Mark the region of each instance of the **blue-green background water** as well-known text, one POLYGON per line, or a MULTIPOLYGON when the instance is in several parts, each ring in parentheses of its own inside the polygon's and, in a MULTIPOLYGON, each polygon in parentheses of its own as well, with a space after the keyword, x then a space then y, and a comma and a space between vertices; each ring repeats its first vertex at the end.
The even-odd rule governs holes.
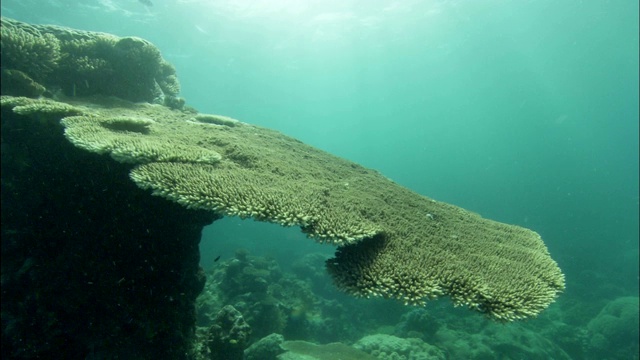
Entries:
MULTIPOLYGON (((160 48, 164 57, 176 66, 187 103, 202 112, 217 113, 281 131, 314 146, 378 170, 395 181, 422 194, 472 210, 488 218, 527 227, 539 232, 567 277, 567 290, 559 301, 592 302, 600 307, 619 296, 638 296, 638 123, 638 1, 519 0, 437 1, 345 0, 153 0, 151 8, 135 0, 2 0, 2 15, 33 23, 58 25, 148 39, 160 48)), ((227 218, 204 230, 202 266, 212 266, 214 257, 230 258, 237 247, 246 247, 251 253, 272 255, 286 265, 287 258, 312 251, 334 251, 304 238, 297 230, 227 218)))

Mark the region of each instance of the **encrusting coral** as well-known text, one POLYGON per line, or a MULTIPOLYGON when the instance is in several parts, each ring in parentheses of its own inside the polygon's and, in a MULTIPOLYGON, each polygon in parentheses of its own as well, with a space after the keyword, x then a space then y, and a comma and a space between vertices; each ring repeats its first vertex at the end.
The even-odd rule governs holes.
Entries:
MULTIPOLYGON (((564 277, 537 233, 530 230, 485 219, 476 214, 417 194, 373 171, 313 148, 277 132, 236 121, 233 126, 209 126, 194 124, 192 113, 172 111, 159 105, 131 104, 126 107, 98 107, 96 98, 91 105, 75 101, 72 105, 84 114, 62 118, 66 137, 76 146, 95 153, 109 153, 116 161, 134 164, 130 177, 141 188, 190 208, 278 223, 284 226, 299 226, 310 237, 339 246, 336 256, 326 264, 338 287, 356 296, 380 296, 399 299, 407 304, 423 304, 425 300, 448 295, 456 305, 464 305, 498 320, 507 321, 534 316, 547 307, 564 287, 564 277)), ((44 106, 39 100, 16 100, 5 98, 4 103, 29 103, 13 108, 17 112, 22 108, 44 106)))

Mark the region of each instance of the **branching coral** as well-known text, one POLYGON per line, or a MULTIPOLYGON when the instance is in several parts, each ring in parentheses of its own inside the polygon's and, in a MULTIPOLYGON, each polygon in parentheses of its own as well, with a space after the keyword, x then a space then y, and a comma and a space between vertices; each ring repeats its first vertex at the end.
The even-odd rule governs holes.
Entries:
POLYGON ((36 81, 40 82, 44 82, 52 72, 56 70, 61 57, 60 42, 55 36, 49 33, 43 32, 33 26, 2 17, 1 21, 0 44, 2 68, 19 70, 27 74, 36 81))
POLYGON ((66 96, 112 95, 132 101, 140 101, 165 103, 172 108, 181 108, 184 104, 176 97, 181 89, 173 66, 162 58, 159 50, 148 41, 134 37, 126 37, 120 38, 109 34, 77 30, 48 25, 31 25, 2 17, 2 68, 22 71, 37 82, 47 87, 61 88, 66 96))

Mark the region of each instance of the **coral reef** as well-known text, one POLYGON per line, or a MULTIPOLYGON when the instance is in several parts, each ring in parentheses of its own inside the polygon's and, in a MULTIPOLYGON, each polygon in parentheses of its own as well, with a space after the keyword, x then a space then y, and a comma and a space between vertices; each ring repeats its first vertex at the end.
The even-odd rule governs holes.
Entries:
MULTIPOLYGON (((397 185, 376 172, 319 151, 280 134, 216 115, 199 114, 193 117, 186 113, 167 114, 159 109, 125 107, 102 109, 87 104, 92 110, 78 117, 67 117, 62 121, 68 139, 80 148, 99 154, 108 153, 119 162, 136 164, 129 175, 138 186, 190 208, 275 222, 285 226, 299 226, 311 237, 341 246, 327 266, 337 285, 348 293, 362 297, 378 296, 396 298, 408 304, 422 304, 427 300, 448 294, 456 305, 464 305, 498 320, 507 321, 534 316, 548 306, 564 288, 564 278, 538 235, 532 231, 487 220, 459 208, 423 197, 397 185), (149 121, 135 128, 123 126, 142 114, 151 115, 149 121)), ((60 87, 66 96, 113 95, 132 101, 160 102, 178 109, 183 104, 174 97, 179 89, 174 68, 163 59, 157 48, 143 39, 80 31, 52 26, 34 26, 2 18, 2 46, 3 68, 22 72, 47 88, 60 87)), ((37 112, 44 105, 34 103, 37 112)))
MULTIPOLYGON (((198 312, 202 311, 211 313, 222 304, 226 302, 237 304, 252 313, 262 310, 260 302, 268 295, 269 302, 275 302, 280 310, 278 321, 285 324, 282 333, 287 340, 300 340, 318 343, 328 343, 337 341, 349 343, 354 342, 356 347, 380 359, 395 359, 464 358, 489 360, 525 358, 538 359, 554 358, 558 359, 589 358, 581 345, 588 344, 589 339, 581 328, 564 324, 559 320, 562 314, 557 307, 532 322, 505 325, 493 323, 466 311, 449 307, 445 301, 435 301, 427 308, 413 308, 400 315, 392 302, 373 299, 363 300, 341 298, 338 292, 327 293, 326 285, 329 279, 326 273, 320 271, 322 260, 326 256, 319 254, 309 254, 298 260, 292 267, 293 273, 282 272, 274 260, 250 255, 246 250, 238 250, 235 259, 217 263, 211 273, 205 290, 199 300, 198 312), (245 274, 260 274, 267 284, 245 274), (373 330, 379 333, 375 336, 357 340, 373 330), (255 266, 262 269, 243 270, 255 266)), ((291 352, 279 358, 293 359, 311 355, 291 352)), ((267 330, 260 317, 246 321, 267 330)), ((201 327, 210 324, 212 316, 202 318, 201 327)))
MULTIPOLYGON (((353 327, 366 323, 358 319, 366 306, 386 317, 395 313, 373 302, 349 303, 316 295, 329 293, 321 284, 317 258, 307 258, 295 265, 301 277, 285 276, 274 260, 251 256, 240 250, 232 260, 218 263, 195 314, 196 297, 205 288, 205 274, 199 267, 198 244, 202 227, 226 214, 300 227, 309 237, 339 246, 335 256, 325 264, 338 287, 355 296, 394 298, 413 306, 443 296, 501 322, 536 316, 564 290, 564 277, 537 233, 523 228, 494 222, 462 209, 421 196, 371 170, 313 148, 280 133, 219 116, 172 110, 182 108, 175 70, 148 41, 50 26, 33 26, 2 17, 2 64, 12 77, 5 94, 46 95, 51 99, 2 96, 2 356, 8 358, 241 358, 249 343, 273 333, 323 342, 354 338, 353 327), (198 347, 194 347, 196 318, 206 325, 198 347)), ((480 347, 488 345, 446 325, 431 334, 420 325, 431 319, 423 313, 405 316, 406 333, 434 339, 451 354, 478 355, 462 351, 461 339, 480 347)), ((401 359, 422 356, 439 358, 440 354, 421 339, 378 338, 359 343, 379 356, 401 359)), ((303 352, 319 358, 338 353, 349 359, 370 357, 343 344, 315 345, 284 342, 291 350, 280 358, 303 352)), ((549 344, 525 332, 520 338, 504 334, 491 345, 505 354, 534 358, 539 354, 527 347, 513 349, 513 344, 522 339, 538 348, 549 344)), ((619 307, 613 306, 588 326, 594 334, 615 334, 608 325, 619 307)), ((478 329, 486 339, 501 334, 495 324, 478 329)), ((543 354, 561 359, 562 352, 543 354)))
POLYGON ((35 98, 41 96, 46 91, 45 87, 35 81, 22 71, 5 69, 1 70, 2 83, 1 81, 1 89, 0 93, 3 95, 22 96, 35 98))
MULTIPOLYGON (((204 290, 197 302, 198 327, 208 327, 212 322, 216 311, 225 304, 231 304, 243 313, 253 330, 252 342, 273 332, 281 333, 287 340, 303 340, 321 343, 355 340, 360 337, 362 329, 379 326, 376 321, 387 320, 384 315, 403 309, 402 305, 387 302, 374 307, 373 300, 359 300, 348 297, 334 289, 332 293, 316 291, 303 274, 283 272, 274 260, 250 255, 244 250, 239 250, 233 259, 218 262, 208 274, 208 280, 204 290)), ((322 272, 323 279, 316 279, 329 287, 331 281, 326 272, 322 272)))
MULTIPOLYGON (((498 320, 507 321, 538 315, 564 287, 564 277, 548 253, 538 234, 526 229, 490 221, 456 207, 425 198, 399 186, 375 172, 317 150, 276 132, 239 122, 234 126, 194 126, 190 113, 171 111, 164 107, 146 104, 100 107, 100 100, 94 96, 90 103, 73 102, 73 107, 84 114, 62 118, 66 137, 78 147, 97 154, 110 154, 117 162, 134 164, 129 177, 140 187, 192 209, 275 222, 285 226, 300 225, 309 236, 339 245, 336 257, 327 261, 327 267, 338 287, 356 296, 378 296, 402 299, 407 304, 422 304, 426 301, 447 294, 456 305, 465 305, 498 320)), ((28 106, 35 111, 44 111, 53 101, 31 100, 31 104, 15 106, 16 113, 28 106)))
POLYGON ((110 153, 117 161, 136 164, 130 176, 138 186, 190 208, 275 222, 285 226, 299 225, 311 237, 341 245, 334 258, 326 263, 339 288, 358 296, 381 296, 401 299, 408 304, 423 304, 425 300, 447 295, 458 305, 465 305, 495 319, 507 321, 536 315, 550 303, 564 287, 564 277, 548 253, 538 234, 526 229, 490 221, 456 207, 425 198, 399 186, 375 172, 319 151, 278 133, 242 123, 231 126, 214 127, 194 125, 189 113, 172 112, 163 107, 139 106, 101 108, 87 103, 86 111, 91 115, 64 118, 65 134, 72 143, 86 150, 100 154, 110 153), (113 122, 125 123, 144 115, 151 119, 137 130, 114 128, 113 122))
POLYGON ((310 253, 302 256, 302 257, 295 259, 291 265, 291 270, 296 276, 310 285, 314 293, 326 297, 335 297, 335 288, 327 280, 327 274, 325 264, 330 257, 329 255, 317 253, 310 253))
POLYGON ((60 117, 91 113, 87 109, 49 100, 3 97, 1 102, 2 136, 2 341, 2 357, 15 359, 52 358, 186 358, 191 350, 195 327, 195 300, 204 285, 204 275, 199 268, 199 241, 202 227, 218 218, 213 213, 186 209, 181 206, 144 193, 128 180, 130 166, 78 148, 64 138, 60 117))
POLYGON ((281 345, 283 344, 284 338, 282 335, 273 333, 257 341, 244 351, 244 360, 276 360, 277 356, 285 352, 281 345))
POLYGON ((228 117, 220 115, 204 114, 197 114, 194 118, 194 122, 197 122, 205 124, 219 125, 224 126, 234 126, 240 122, 235 119, 228 117))
POLYGON ((58 122, 60 118, 67 116, 73 116, 77 115, 88 114, 88 109, 82 109, 68 104, 45 99, 41 99, 36 101, 28 98, 20 97, 1 96, 2 106, 13 108, 13 113, 23 116, 41 117, 43 121, 58 122))
POLYGON ((80 148, 100 154, 110 154, 112 158, 123 163, 178 162, 185 162, 211 164, 217 163, 221 157, 217 152, 191 145, 186 139, 172 139, 165 135, 169 128, 157 127, 154 120, 138 116, 116 116, 112 117, 80 116, 73 116, 62 119, 62 123, 65 127, 65 135, 67 139, 80 148))
POLYGON ((406 339, 384 334, 377 334, 364 337, 356 342, 353 346, 381 360, 443 360, 446 358, 444 353, 437 348, 416 338, 408 338, 406 339))
POLYGON ((58 63, 62 56, 60 41, 52 34, 42 30, 38 27, 19 22, 3 17, 0 20, 0 25, 2 30, 0 34, 0 50, 2 67, 6 69, 18 70, 26 74, 31 78, 38 82, 42 83, 48 79, 49 75, 57 69, 58 63))
POLYGON ((205 341, 206 346, 203 347, 204 353, 200 355, 202 359, 219 360, 242 360, 244 357, 244 351, 247 346, 249 337, 251 333, 251 328, 246 322, 240 312, 230 305, 226 305, 220 310, 214 320, 212 326, 208 329, 205 341))
MULTIPOLYGON (((164 104, 172 108, 181 108, 185 102, 177 98, 180 88, 174 67, 162 58, 159 50, 152 44, 145 40, 134 37, 120 38, 109 34, 84 31, 48 25, 32 25, 2 17, 1 49, 3 69, 21 71, 34 81, 50 90, 52 97, 59 89, 67 96, 111 95, 134 102, 144 101, 164 104)), ((43 94, 30 92, 9 94, 35 97, 43 94)))
POLYGON ((400 323, 397 324, 395 330, 395 335, 403 337, 411 337, 420 338, 423 340, 431 339, 442 325, 441 320, 437 318, 430 312, 423 308, 418 308, 410 311, 403 315, 400 323))
POLYGON ((375 360, 376 358, 371 356, 364 352, 341 343, 331 343, 323 345, 319 345, 303 341, 287 341, 282 345, 288 352, 279 356, 278 360, 333 360, 337 359, 346 360, 375 360))
POLYGON ((473 359, 535 359, 543 360, 548 359, 571 359, 568 354, 547 338, 528 328, 519 323, 505 325, 493 323, 480 323, 475 319, 470 318, 453 324, 448 324, 440 327, 430 342, 445 352, 450 358, 473 359))
POLYGON ((621 297, 612 301, 605 306, 598 315, 589 322, 587 327, 589 331, 590 337, 588 348, 589 357, 595 359, 631 358, 633 356, 637 357, 639 349, 639 297, 621 297))

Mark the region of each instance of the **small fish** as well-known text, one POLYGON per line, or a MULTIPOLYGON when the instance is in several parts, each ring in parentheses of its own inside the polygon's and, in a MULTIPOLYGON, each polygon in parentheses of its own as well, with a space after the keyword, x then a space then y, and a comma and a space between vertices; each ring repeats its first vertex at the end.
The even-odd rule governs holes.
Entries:
POLYGON ((139 0, 139 2, 145 5, 150 7, 153 6, 153 2, 152 4, 151 0, 139 0))
POLYGON ((214 262, 217 262, 220 258, 222 256, 218 255, 214 260, 214 262))

